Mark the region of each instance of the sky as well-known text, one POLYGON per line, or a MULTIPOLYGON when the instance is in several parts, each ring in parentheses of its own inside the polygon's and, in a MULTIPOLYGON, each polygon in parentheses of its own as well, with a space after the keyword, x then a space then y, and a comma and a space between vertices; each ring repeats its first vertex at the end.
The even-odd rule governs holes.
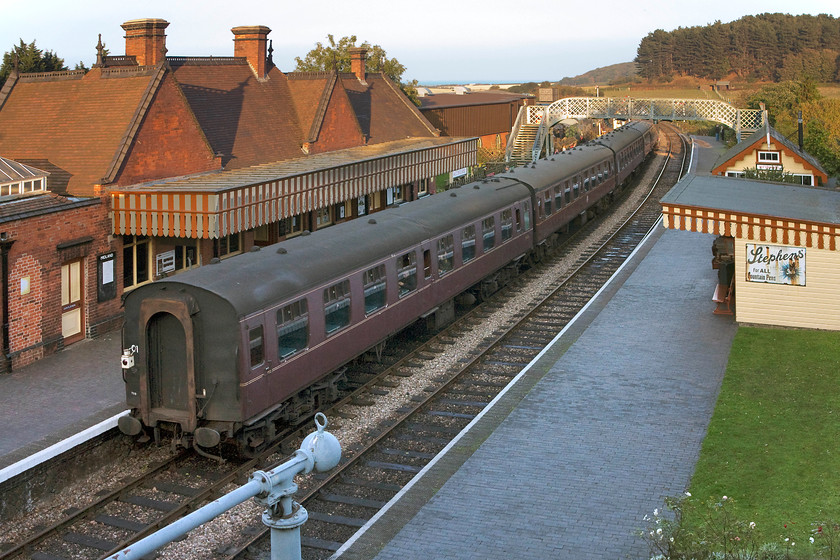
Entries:
POLYGON ((708 0, 701 2, 663 2, 659 0, 602 0, 593 3, 568 0, 530 0, 521 7, 509 0, 425 0, 417 3, 400 0, 296 0, 233 0, 147 0, 139 1, 89 0, 0 0, 0 53, 8 51, 21 40, 57 54, 71 70, 79 61, 90 67, 95 60, 98 33, 112 55, 124 55, 125 39, 121 24, 132 19, 159 18, 171 23, 166 31, 168 54, 175 56, 233 56, 233 26, 264 25, 272 29, 275 64, 283 71, 294 71, 296 56, 302 57, 319 42, 326 43, 328 33, 337 38, 351 35, 383 48, 407 68, 402 81, 416 79, 421 83, 497 83, 554 81, 608 65, 632 61, 641 40, 653 30, 707 25, 717 20, 727 22, 758 13, 827 14, 840 18, 840 3, 836 0, 765 0, 759 2, 736 0, 708 0))

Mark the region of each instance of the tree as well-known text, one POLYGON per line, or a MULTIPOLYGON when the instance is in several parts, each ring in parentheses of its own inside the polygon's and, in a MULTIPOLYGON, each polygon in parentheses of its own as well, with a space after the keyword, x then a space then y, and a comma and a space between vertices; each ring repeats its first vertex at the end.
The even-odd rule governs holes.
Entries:
POLYGON ((31 43, 25 44, 21 38, 19 45, 13 46, 9 52, 4 53, 3 58, 2 65, 0 65, 0 83, 3 83, 11 72, 14 66, 14 58, 17 54, 18 64, 18 71, 22 73, 27 72, 46 72, 67 70, 63 59, 57 56, 54 52, 49 50, 45 52, 36 47, 34 39, 31 43))
MULTIPOLYGON (((304 58, 295 57, 296 66, 295 70, 301 72, 335 71, 340 72, 351 72, 351 61, 349 49, 354 47, 357 40, 355 35, 343 37, 336 42, 333 35, 327 35, 328 45, 318 42, 315 47, 306 54, 304 58)), ((405 85, 401 79, 406 69, 396 58, 388 58, 387 53, 380 45, 372 45, 366 41, 359 46, 367 49, 366 72, 382 73, 397 84, 403 91, 416 105, 420 105, 417 91, 417 79, 405 85)))

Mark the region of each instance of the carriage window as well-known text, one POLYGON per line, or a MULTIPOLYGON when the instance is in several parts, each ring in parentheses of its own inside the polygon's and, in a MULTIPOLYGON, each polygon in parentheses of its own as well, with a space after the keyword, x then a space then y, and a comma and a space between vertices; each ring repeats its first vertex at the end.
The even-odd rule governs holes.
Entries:
MULTIPOLYGON (((524 226, 526 230, 530 229, 530 216, 531 218, 530 202, 525 201, 522 205, 522 211, 524 214, 524 226)), ((520 210, 517 208, 517 223, 519 220, 520 210)))
POLYGON ((501 234, 502 244, 508 240, 512 237, 513 227, 513 219, 511 210, 508 209, 501 212, 501 234))
POLYGON ((251 368, 257 366, 264 362, 263 328, 262 325, 249 330, 249 339, 250 361, 251 368))
POLYGON ((427 279, 431 278, 431 261, 430 250, 427 249, 423 251, 424 278, 427 279))
POLYGON ((562 187, 558 186, 554 188, 555 198, 555 205, 558 211, 563 205, 563 191, 562 187))
POLYGON ((403 297, 417 288, 417 277, 416 256, 414 252, 411 252, 397 258, 397 274, 399 289, 399 297, 403 297))
MULTIPOLYGON (((550 191, 545 191, 544 196, 545 202, 544 206, 545 210, 545 216, 547 217, 551 215, 552 211, 552 197, 550 191)), ((559 188, 555 187, 555 193, 559 192, 559 188)))
POLYGON ((483 220, 483 249, 485 253, 493 249, 495 245, 495 222, 494 217, 490 217, 483 220))
POLYGON ((385 264, 380 265, 368 270, 364 274, 364 279, 365 313, 369 314, 385 306, 386 302, 386 287, 385 264))
POLYGON ((277 329, 278 356, 282 359, 287 358, 304 349, 308 346, 308 308, 307 301, 303 299, 286 306, 277 311, 276 323, 277 329))
POLYGON ((325 289, 323 294, 325 315, 325 326, 326 334, 331 334, 350 324, 350 289, 349 280, 345 280, 341 282, 325 289))
POLYGON ((467 263, 475 257, 475 225, 471 225, 464 228, 462 235, 462 262, 467 263))
POLYGON ((438 240, 437 247, 438 267, 439 277, 444 275, 453 269, 454 261, 454 244, 453 235, 450 234, 438 240))
POLYGON ((584 191, 589 191, 590 187, 590 180, 588 177, 584 179, 583 183, 583 187, 584 191))

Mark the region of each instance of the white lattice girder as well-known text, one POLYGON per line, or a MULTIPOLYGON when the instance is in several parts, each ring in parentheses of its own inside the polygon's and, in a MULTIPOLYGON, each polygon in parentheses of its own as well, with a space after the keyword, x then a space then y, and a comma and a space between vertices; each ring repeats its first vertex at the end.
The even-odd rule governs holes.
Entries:
POLYGON ((549 126, 563 119, 604 118, 659 120, 698 120, 719 122, 735 130, 757 130, 762 124, 762 111, 752 109, 739 109, 724 101, 707 99, 663 99, 583 97, 561 99, 547 106, 528 106, 527 123, 534 124, 539 123, 546 115, 549 126))

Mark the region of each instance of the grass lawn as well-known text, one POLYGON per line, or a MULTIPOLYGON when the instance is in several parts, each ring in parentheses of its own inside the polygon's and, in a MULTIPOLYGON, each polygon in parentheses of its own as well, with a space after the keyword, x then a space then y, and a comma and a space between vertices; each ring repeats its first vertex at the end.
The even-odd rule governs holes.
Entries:
POLYGON ((740 327, 735 338, 721 391, 691 484, 692 501, 718 500, 725 495, 734 498, 733 512, 739 521, 754 522, 764 541, 781 542, 786 536, 797 541, 797 557, 811 557, 808 540, 813 523, 831 519, 840 522, 840 332, 809 331, 740 327))

